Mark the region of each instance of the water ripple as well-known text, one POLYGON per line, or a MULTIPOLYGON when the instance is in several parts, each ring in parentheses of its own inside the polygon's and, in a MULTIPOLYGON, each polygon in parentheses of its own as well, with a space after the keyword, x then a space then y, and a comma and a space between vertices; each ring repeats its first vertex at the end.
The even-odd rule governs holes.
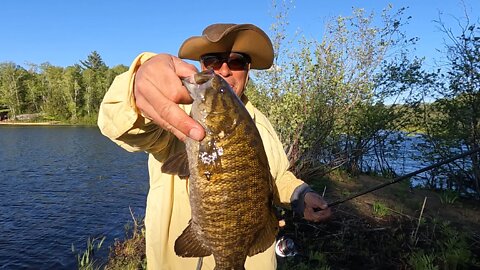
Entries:
POLYGON ((102 136, 96 128, 50 127, 0 127, 0 195, 1 199, 0 226, 0 269, 71 269, 76 267, 76 257, 71 251, 71 244, 81 250, 85 248, 87 238, 94 236, 106 236, 103 253, 107 254, 109 245, 117 238, 124 237, 124 225, 131 220, 128 207, 132 206, 139 215, 143 215, 148 183, 148 174, 146 166, 146 155, 127 153, 102 136))

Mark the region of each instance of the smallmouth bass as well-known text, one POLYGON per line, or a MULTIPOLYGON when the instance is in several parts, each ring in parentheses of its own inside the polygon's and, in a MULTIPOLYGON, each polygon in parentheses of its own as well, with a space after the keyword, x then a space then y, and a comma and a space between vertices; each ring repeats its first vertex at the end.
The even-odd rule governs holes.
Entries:
POLYGON ((189 198, 192 210, 189 224, 175 243, 175 254, 184 257, 205 257, 213 254, 216 270, 243 269, 246 258, 266 250, 274 243, 278 228, 278 222, 273 209, 274 180, 271 176, 267 158, 260 135, 253 120, 240 99, 223 78, 211 71, 204 71, 187 78, 183 81, 194 101, 192 105, 191 116, 205 128, 206 136, 202 141, 186 140, 186 152, 181 152, 167 159, 162 167, 162 172, 182 176, 189 176, 189 198))

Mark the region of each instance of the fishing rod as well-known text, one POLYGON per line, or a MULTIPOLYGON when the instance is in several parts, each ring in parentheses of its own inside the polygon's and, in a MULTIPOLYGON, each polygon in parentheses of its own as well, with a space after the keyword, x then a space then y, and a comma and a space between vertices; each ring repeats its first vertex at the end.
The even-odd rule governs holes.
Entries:
POLYGON ((456 160, 476 153, 480 151, 480 147, 474 149, 455 156, 444 160, 434 164, 412 172, 402 176, 395 178, 390 181, 371 188, 343 199, 336 201, 327 205, 330 207, 332 207, 353 199, 366 194, 377 190, 396 183, 416 175, 430 170, 452 162, 456 160))
MULTIPOLYGON (((334 202, 329 204, 328 203, 328 207, 332 207, 343 203, 358 197, 377 190, 396 183, 416 175, 430 170, 452 162, 458 159, 480 152, 480 147, 455 156, 436 163, 432 165, 425 167, 402 176, 395 178, 390 181, 371 188, 354 195, 348 197, 334 202)), ((294 240, 283 235, 275 244, 275 250, 277 255, 281 257, 289 257, 293 256, 300 255, 295 245, 294 240)))

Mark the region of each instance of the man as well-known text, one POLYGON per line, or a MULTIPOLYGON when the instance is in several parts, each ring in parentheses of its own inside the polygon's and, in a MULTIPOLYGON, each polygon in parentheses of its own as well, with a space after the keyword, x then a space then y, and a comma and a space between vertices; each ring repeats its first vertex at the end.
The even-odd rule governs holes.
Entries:
MULTIPOLYGON (((180 58, 200 61, 202 70, 210 68, 225 79, 242 100, 254 120, 262 138, 278 194, 277 202, 286 205, 290 205, 306 219, 317 222, 327 219, 331 214, 326 202, 304 183, 287 170, 289 165, 281 144, 273 128, 265 116, 252 106, 244 94, 245 87, 247 83, 249 69, 267 69, 272 65, 274 56, 272 44, 267 35, 259 28, 250 24, 212 24, 205 29, 202 36, 191 37, 184 42, 179 50, 179 58, 165 54, 144 53, 136 58, 127 72, 118 76, 105 96, 100 109, 98 124, 102 133, 128 151, 148 151, 149 158, 150 187, 147 200, 145 223, 146 233, 147 264, 149 269, 195 269, 198 260, 194 258, 182 258, 176 255, 173 248, 175 241, 187 225, 190 218, 190 207, 188 197, 187 182, 176 176, 161 173, 161 166, 168 157, 184 147, 183 141, 188 137, 197 140, 202 140, 206 133, 201 126, 188 116, 189 111, 192 100, 180 79, 198 72, 194 66, 183 61, 180 58)), ((273 242, 271 247, 264 252, 248 258, 245 264, 246 269, 276 269, 276 263, 273 242)), ((214 265, 213 256, 204 259, 202 269, 213 269, 214 265)))

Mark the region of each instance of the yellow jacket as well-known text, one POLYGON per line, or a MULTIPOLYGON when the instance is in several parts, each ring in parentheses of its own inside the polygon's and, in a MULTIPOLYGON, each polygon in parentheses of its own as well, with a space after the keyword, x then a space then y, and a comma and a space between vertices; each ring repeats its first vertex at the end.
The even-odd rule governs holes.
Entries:
MULTIPOLYGON (((150 178, 150 186, 147 199, 145 217, 147 264, 149 269, 196 269, 198 258, 182 258, 177 256, 174 251, 174 242, 186 227, 191 215, 187 189, 187 182, 178 177, 161 173, 161 164, 170 154, 183 147, 183 143, 174 136, 140 115, 136 107, 133 92, 133 81, 135 73, 139 66, 154 55, 153 53, 142 53, 134 61, 127 72, 117 76, 105 96, 101 105, 98 121, 98 125, 102 133, 123 148, 129 151, 145 151, 149 153, 148 165, 150 178)), ((304 183, 288 171, 289 163, 281 143, 267 118, 247 101, 246 107, 254 120, 262 138, 268 159, 272 175, 275 179, 278 195, 276 201, 286 205, 290 204, 295 189, 304 183)), ((247 269, 275 269, 277 264, 273 245, 267 251, 248 258, 245 265, 247 269)), ((213 269, 214 265, 213 256, 204 259, 202 269, 213 269)), ((188 114, 191 105, 181 105, 188 114)))

